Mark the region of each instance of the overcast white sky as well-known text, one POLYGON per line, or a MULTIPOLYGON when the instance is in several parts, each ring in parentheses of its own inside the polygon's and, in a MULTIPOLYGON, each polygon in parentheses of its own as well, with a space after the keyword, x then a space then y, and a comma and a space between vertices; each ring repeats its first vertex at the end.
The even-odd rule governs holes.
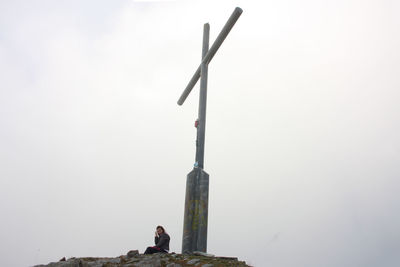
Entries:
POLYGON ((245 11, 209 66, 209 82, 205 169, 210 175, 210 191, 208 253, 236 257, 256 266, 291 267, 400 267, 400 104, 400 1, 364 0, 311 1, 216 1, 212 2, 170 1, 1 1, 0 8, 0 266, 26 266, 58 260, 65 256, 118 256, 133 248, 142 251, 152 243, 155 225, 163 224, 171 236, 171 251, 181 252, 181 245, 186 175, 193 167, 196 131, 193 125, 197 115, 198 85, 181 108, 175 103, 200 62, 203 23, 210 22, 212 43, 236 5, 245 11))

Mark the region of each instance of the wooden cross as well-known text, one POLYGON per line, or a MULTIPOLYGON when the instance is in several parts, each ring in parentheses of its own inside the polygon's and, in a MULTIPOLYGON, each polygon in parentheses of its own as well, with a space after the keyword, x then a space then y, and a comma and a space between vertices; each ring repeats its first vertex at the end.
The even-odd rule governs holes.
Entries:
POLYGON ((202 60, 200 65, 189 82, 178 101, 178 105, 182 105, 200 77, 200 90, 199 103, 198 120, 196 120, 197 135, 196 144, 196 153, 194 169, 187 175, 185 206, 184 223, 182 249, 182 253, 192 253, 195 251, 206 252, 207 248, 207 236, 208 206, 209 176, 204 170, 204 153, 205 135, 206 113, 207 87, 208 65, 229 33, 232 28, 242 13, 242 9, 237 6, 209 50, 209 33, 210 27, 208 23, 204 24, 203 35, 202 60))

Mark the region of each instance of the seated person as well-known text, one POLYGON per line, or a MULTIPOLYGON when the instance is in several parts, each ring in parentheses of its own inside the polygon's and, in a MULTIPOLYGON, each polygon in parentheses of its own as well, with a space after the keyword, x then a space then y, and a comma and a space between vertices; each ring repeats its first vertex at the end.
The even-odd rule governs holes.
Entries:
POLYGON ((167 234, 162 226, 158 226, 156 227, 155 238, 155 246, 151 247, 148 247, 144 253, 144 254, 163 253, 167 253, 169 252, 169 248, 170 236, 167 234))

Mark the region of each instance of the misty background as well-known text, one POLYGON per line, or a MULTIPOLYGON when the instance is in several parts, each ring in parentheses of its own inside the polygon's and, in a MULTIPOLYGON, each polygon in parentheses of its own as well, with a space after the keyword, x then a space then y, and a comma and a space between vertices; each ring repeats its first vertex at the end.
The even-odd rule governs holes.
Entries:
POLYGON ((210 22, 210 45, 236 6, 241 6, 243 13, 209 66, 205 169, 210 175, 208 253, 234 257, 256 266, 293 267, 400 266, 400 139, 400 36, 400 3, 396 1, 344 1, 190 1, 2 1, 0 7, 0 266, 29 266, 58 260, 63 257, 102 256, 118 256, 132 249, 143 250, 152 243, 156 225, 163 225, 171 237, 171 251, 181 252, 186 175, 194 164, 198 91, 198 84, 182 107, 175 103, 200 63, 203 23, 210 22))

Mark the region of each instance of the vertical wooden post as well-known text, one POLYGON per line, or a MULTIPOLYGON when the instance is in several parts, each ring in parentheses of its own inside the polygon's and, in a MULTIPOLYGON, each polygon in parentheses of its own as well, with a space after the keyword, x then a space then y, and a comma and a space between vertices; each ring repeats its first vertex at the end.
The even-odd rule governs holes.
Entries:
POLYGON ((204 24, 203 33, 202 60, 200 65, 182 94, 177 103, 181 106, 200 77, 200 89, 198 118, 197 131, 195 165, 194 169, 187 175, 186 188, 184 218, 182 248, 182 253, 191 253, 195 251, 207 252, 208 211, 209 187, 209 176, 204 170, 205 131, 206 121, 208 64, 215 54, 242 13, 242 10, 238 6, 234 11, 217 37, 209 50, 209 31, 210 27, 208 23, 204 24))

